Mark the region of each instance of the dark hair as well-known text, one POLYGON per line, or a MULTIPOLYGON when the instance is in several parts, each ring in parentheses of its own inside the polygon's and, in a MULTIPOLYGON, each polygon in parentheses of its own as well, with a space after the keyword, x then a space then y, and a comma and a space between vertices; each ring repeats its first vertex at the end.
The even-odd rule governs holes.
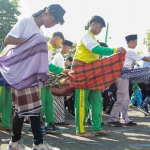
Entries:
POLYGON ((58 36, 63 40, 64 43, 64 36, 62 32, 54 32, 52 36, 53 39, 55 37, 58 36))
POLYGON ((99 16, 93 16, 90 20, 90 22, 89 20, 90 25, 94 22, 101 23, 102 27, 106 27, 105 22, 103 18, 99 16))
POLYGON ((64 21, 63 17, 66 12, 59 4, 53 4, 48 7, 45 7, 44 9, 37 12, 32 15, 32 17, 38 17, 44 14, 47 9, 49 13, 49 14, 53 16, 57 22, 58 21, 61 25, 65 22, 64 21))
POLYGON ((70 61, 71 63, 73 60, 73 59, 70 55, 66 60, 70 61))
POLYGON ((47 8, 46 6, 43 10, 39 10, 39 11, 33 14, 32 13, 32 17, 38 17, 44 14, 47 8))

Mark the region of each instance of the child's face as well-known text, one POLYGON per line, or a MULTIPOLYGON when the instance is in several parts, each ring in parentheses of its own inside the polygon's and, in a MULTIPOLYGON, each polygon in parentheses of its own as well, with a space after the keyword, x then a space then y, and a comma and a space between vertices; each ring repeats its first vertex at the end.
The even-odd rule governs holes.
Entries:
POLYGON ((67 59, 65 63, 66 67, 73 65, 72 64, 72 62, 68 60, 67 59))
POLYGON ((56 48, 60 48, 63 42, 63 41, 58 35, 56 38, 55 36, 54 43, 54 47, 56 48))
POLYGON ((137 40, 134 40, 130 41, 130 47, 134 49, 137 45, 137 40))
POLYGON ((50 15, 48 11, 46 11, 44 15, 44 24, 45 28, 50 28, 54 26, 60 22, 58 22, 56 21, 54 17, 55 16, 50 15))
POLYGON ((72 48, 71 47, 67 45, 63 45, 62 48, 63 53, 66 54, 70 52, 68 51, 72 48))
POLYGON ((94 35, 98 35, 101 31, 103 27, 101 24, 102 23, 93 22, 91 26, 92 31, 94 35))

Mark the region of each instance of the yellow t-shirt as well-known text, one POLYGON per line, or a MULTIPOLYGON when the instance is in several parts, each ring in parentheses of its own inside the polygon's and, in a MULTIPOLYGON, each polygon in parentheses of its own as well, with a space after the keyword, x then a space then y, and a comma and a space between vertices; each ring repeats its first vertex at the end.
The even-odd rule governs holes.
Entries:
POLYGON ((52 59, 52 55, 53 51, 52 50, 54 49, 52 45, 49 43, 48 44, 48 62, 50 63, 52 59))
POLYGON ((1 53, 1 55, 3 55, 10 49, 15 47, 15 45, 7 45, 3 50, 1 53))
POLYGON ((50 44, 48 44, 48 50, 53 50, 54 49, 52 45, 50 44))
POLYGON ((84 36, 82 38, 77 44, 76 52, 74 58, 75 59, 82 61, 86 63, 89 63, 94 61, 99 60, 99 55, 92 52, 92 49, 100 44, 97 43, 97 41, 94 35, 91 31, 88 30, 84 36))

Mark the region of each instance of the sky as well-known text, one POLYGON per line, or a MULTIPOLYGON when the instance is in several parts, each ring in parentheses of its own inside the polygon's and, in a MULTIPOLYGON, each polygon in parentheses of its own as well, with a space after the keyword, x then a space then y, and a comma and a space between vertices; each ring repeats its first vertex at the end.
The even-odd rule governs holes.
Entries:
MULTIPOLYGON (((149 12, 150 0, 20 0, 20 10, 22 14, 18 18, 29 17, 34 13, 52 4, 59 4, 67 11, 64 17, 65 21, 64 25, 57 25, 52 28, 48 29, 42 28, 45 35, 49 35, 51 36, 53 32, 58 31, 62 32, 67 39, 76 42, 81 36, 84 32, 84 27, 91 18, 92 16, 97 15, 102 16, 107 24, 109 21, 109 37, 112 37, 108 41, 109 47, 125 47, 126 45, 125 36, 132 34, 138 34, 138 42, 137 49, 146 49, 142 41, 146 34, 147 29, 150 29, 150 23, 149 12)), ((99 41, 104 42, 105 40, 105 36, 106 28, 104 28, 100 34, 96 37, 99 41)))

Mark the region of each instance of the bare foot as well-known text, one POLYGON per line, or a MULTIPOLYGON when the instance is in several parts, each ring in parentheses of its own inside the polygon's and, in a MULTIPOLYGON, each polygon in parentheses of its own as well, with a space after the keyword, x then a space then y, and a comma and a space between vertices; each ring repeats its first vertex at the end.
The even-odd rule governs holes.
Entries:
POLYGON ((107 134, 111 132, 110 130, 100 130, 102 131, 92 132, 92 133, 96 135, 105 134, 107 134))
POLYGON ((107 112, 105 111, 103 111, 103 114, 107 114, 107 112))
POLYGON ((5 131, 12 131, 12 127, 0 127, 0 130, 5 131))
POLYGON ((79 133, 77 131, 76 135, 82 137, 93 137, 95 135, 89 132, 79 133))

